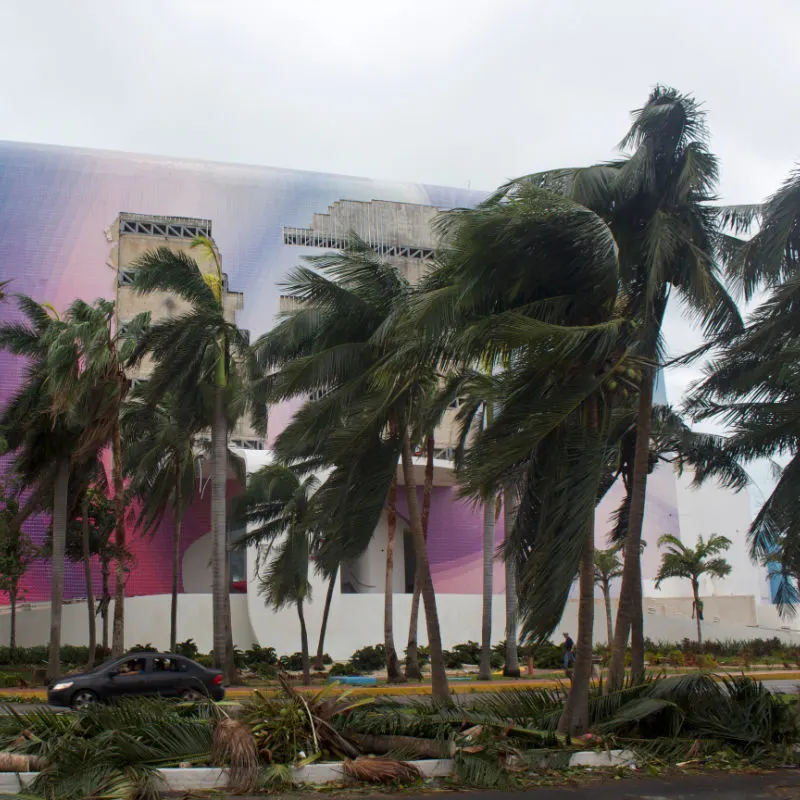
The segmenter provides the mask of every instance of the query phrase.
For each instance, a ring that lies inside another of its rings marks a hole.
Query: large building
[[[136,294],[133,263],[140,254],[159,245],[185,251],[198,232],[211,238],[219,250],[228,286],[227,314],[256,337],[268,330],[289,301],[281,293],[281,282],[302,257],[340,248],[352,231],[415,282],[435,255],[437,243],[430,223],[440,209],[473,205],[485,197],[481,192],[273,169],[215,164],[5,143],[0,145],[0,263],[12,289],[63,309],[75,298],[115,298],[120,325],[145,309],[158,319],[181,312],[181,304],[173,296]],[[675,582],[656,593],[652,584],[659,560],[657,538],[667,531],[692,544],[698,534],[721,533],[734,540],[732,577],[704,585],[708,637],[728,638],[792,633],[770,605],[763,574],[748,561],[744,539],[750,518],[749,498],[711,486],[695,492],[666,465],[660,465],[650,479],[645,524],[644,582],[647,635],[673,640],[694,634],[688,587]],[[452,466],[454,407],[436,434],[437,450],[429,545],[434,583],[437,590],[445,644],[480,638],[481,512],[457,496]],[[328,650],[337,658],[382,638],[386,527],[383,519],[363,557],[343,567],[332,607]],[[164,645],[168,637],[167,596],[170,590],[170,523],[166,520],[152,538],[130,537],[133,562],[127,583],[126,640]],[[210,496],[207,469],[201,473],[194,502],[183,523],[179,638],[193,637],[204,650],[211,643]],[[272,645],[282,652],[297,650],[297,620],[292,610],[276,614],[266,608],[256,586],[254,551],[232,562],[234,635],[238,646]],[[50,570],[46,561],[39,561],[25,577],[20,644],[41,644],[47,640]],[[250,472],[270,460],[269,445],[303,400],[270,409],[269,439],[264,443],[243,419],[232,433],[232,448]],[[393,577],[397,631],[407,629],[414,565],[407,535],[399,537]],[[68,569],[65,596],[77,602],[66,607],[64,642],[82,642],[86,638],[82,571],[76,564]],[[18,384],[24,366],[3,352],[0,356],[0,404]],[[495,639],[503,638],[503,569],[495,568]],[[315,577],[314,598],[306,615],[312,632],[317,625],[326,587]],[[612,492],[598,510],[598,543],[602,546],[610,512],[619,498]],[[47,520],[40,518],[28,524],[35,541],[43,538]],[[570,600],[563,625],[575,628],[576,609]],[[16,314],[12,301],[0,308],[3,320]],[[598,612],[596,635],[604,639],[603,614]],[[239,491],[234,472],[229,477],[229,495]],[[402,526],[406,512],[401,491],[398,512]],[[133,379],[146,379],[149,366],[145,363]],[[8,618],[0,612],[0,641]]]

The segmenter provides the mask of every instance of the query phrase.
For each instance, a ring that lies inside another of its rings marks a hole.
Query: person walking
[[[575,659],[574,648],[574,642],[567,631],[563,633],[564,639],[564,668],[566,673],[569,674],[569,670],[574,664]]]

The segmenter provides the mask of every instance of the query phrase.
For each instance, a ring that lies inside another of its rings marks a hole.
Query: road
[[[424,794],[416,796],[403,794],[383,795],[357,795],[363,800],[430,800],[434,797],[458,800],[541,800],[625,800],[800,800],[800,771],[788,770],[761,775],[711,774],[664,779],[636,778],[579,786],[533,788],[524,792],[503,792],[495,791]],[[319,800],[320,794],[304,792],[284,795],[285,800]],[[342,800],[354,796],[344,791],[324,793],[328,800]],[[263,795],[259,798],[236,798],[236,800],[263,800]]]

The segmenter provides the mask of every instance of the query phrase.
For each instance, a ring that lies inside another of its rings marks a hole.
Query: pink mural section
[[[482,594],[483,554],[482,540],[483,534],[483,508],[458,497],[455,489],[448,487],[435,487],[433,491],[428,533],[428,550],[434,587],[439,594]],[[495,593],[503,593],[505,588],[504,568],[502,562],[495,560],[493,576],[493,588]],[[495,551],[503,542],[503,518],[501,513],[495,528]],[[408,515],[406,498],[402,489],[398,494],[398,513],[404,516]],[[418,488],[418,503],[422,503],[422,490]]]

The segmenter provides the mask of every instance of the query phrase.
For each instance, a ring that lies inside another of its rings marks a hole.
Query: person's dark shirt
[[[564,642],[565,653],[566,652],[570,652],[573,650],[574,644],[573,639],[572,641],[571,637],[567,637]]]

